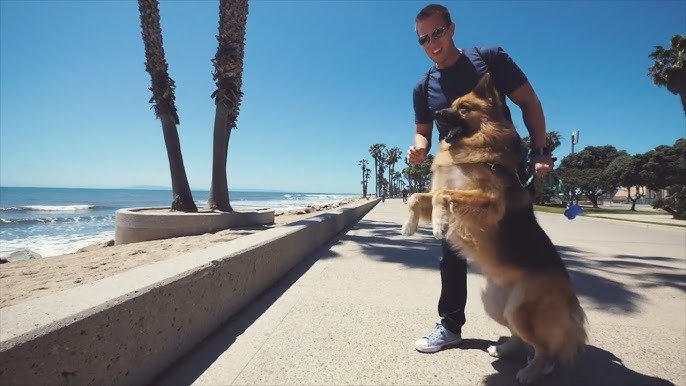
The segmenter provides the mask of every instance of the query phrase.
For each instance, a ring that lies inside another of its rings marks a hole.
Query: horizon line
[[[74,186],[24,186],[0,185],[0,188],[21,188],[44,189],[75,189],[110,190],[143,190],[166,191],[172,191],[171,186],[137,185],[122,187],[96,187]],[[359,193],[347,192],[332,192],[318,191],[296,190],[290,190],[274,188],[229,188],[229,192],[234,191],[257,192],[295,193],[324,194],[356,195]],[[191,189],[191,192],[209,192],[210,188],[201,188],[199,189]]]

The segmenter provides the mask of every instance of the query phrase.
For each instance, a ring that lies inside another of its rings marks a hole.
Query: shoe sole
[[[440,351],[444,349],[453,347],[457,346],[460,342],[462,340],[456,340],[458,341],[451,342],[440,346],[430,347],[419,347],[415,346],[415,348],[418,352],[425,353],[434,353]]]

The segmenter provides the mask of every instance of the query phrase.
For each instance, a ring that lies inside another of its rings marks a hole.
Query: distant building
[[[647,203],[649,203],[657,199],[662,198],[666,195],[666,190],[652,190],[645,187],[641,187],[641,190],[645,195],[640,201]],[[627,195],[627,189],[623,187],[619,187],[612,197],[612,201],[616,203],[625,202],[629,202]],[[632,188],[631,192],[633,197],[636,194],[635,189],[636,188]]]

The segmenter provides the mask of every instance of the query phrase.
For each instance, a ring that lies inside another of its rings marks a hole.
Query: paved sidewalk
[[[592,217],[596,217],[613,219],[626,220],[644,223],[654,223],[668,225],[675,225],[686,226],[686,220],[674,219],[672,215],[666,214],[652,214],[648,215],[642,214],[624,214],[605,213],[601,214],[587,214],[586,216]]]
[[[473,268],[468,277],[469,293],[462,345],[434,354],[422,354],[414,351],[413,342],[429,331],[438,320],[436,305],[440,289],[438,262],[440,246],[426,225],[412,238],[400,236],[400,227],[406,216],[406,209],[401,200],[392,199],[379,204],[355,226],[326,248],[307,260],[158,380],[163,385],[294,384],[404,384],[516,385],[515,372],[524,365],[525,358],[521,356],[506,360],[490,358],[484,349],[507,334],[507,330],[489,319],[483,311],[479,295],[485,279]],[[683,228],[665,227],[646,228],[629,223],[581,217],[571,221],[560,215],[542,213],[538,219],[565,258],[579,296],[588,316],[590,342],[576,366],[560,370],[539,383],[543,385],[686,385],[686,232]]]

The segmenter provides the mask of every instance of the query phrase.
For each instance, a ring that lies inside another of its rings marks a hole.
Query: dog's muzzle
[[[449,143],[450,143],[466,134],[466,124],[456,112],[448,108],[435,111],[435,119],[438,126],[444,130],[450,130],[444,140]]]

